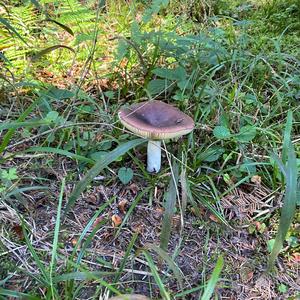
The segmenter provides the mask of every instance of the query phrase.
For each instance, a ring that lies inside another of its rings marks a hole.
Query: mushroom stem
[[[158,173],[160,169],[161,165],[161,141],[156,141],[150,140],[148,141],[147,154],[147,171],[152,173],[153,172]]]

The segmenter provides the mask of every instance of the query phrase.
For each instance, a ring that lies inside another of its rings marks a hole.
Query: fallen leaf
[[[122,218],[116,214],[114,214],[111,219],[112,219],[113,225],[113,227],[118,227],[122,222]]]
[[[139,190],[138,186],[134,183],[130,184],[127,188],[129,190],[135,195],[136,195]]]
[[[257,185],[261,185],[261,176],[257,175],[254,175],[253,177],[252,175],[251,182]]]
[[[126,211],[126,207],[128,203],[129,202],[125,199],[122,199],[118,204],[118,208],[123,215]]]
[[[23,240],[24,238],[22,227],[23,226],[18,225],[20,224],[15,224],[12,229],[13,229],[14,232],[20,240]]]
[[[71,244],[74,246],[76,246],[76,245],[78,241],[76,238],[74,238],[71,240]]]
[[[209,215],[209,219],[217,223],[220,223],[220,221],[215,215],[211,214]]]
[[[91,204],[96,205],[97,201],[97,199],[96,195],[92,194],[90,194],[86,199],[87,202]]]
[[[133,231],[133,232],[141,234],[139,233],[142,233],[144,231],[144,227],[143,224],[135,224],[131,226],[131,227]]]
[[[97,217],[93,225],[93,227],[96,227],[100,222],[104,220],[104,217],[102,216],[98,217]]]
[[[293,253],[292,256],[292,261],[296,263],[297,264],[299,264],[300,262],[300,253]]]
[[[172,218],[172,224],[173,228],[176,228],[174,229],[179,230],[181,226],[181,219],[179,215],[174,215]]]

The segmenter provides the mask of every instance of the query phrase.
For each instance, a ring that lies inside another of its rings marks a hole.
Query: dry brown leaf
[[[114,214],[111,219],[112,219],[113,225],[113,227],[118,227],[122,222],[122,218],[116,214]]]
[[[78,241],[76,238],[74,238],[71,240],[71,244],[74,246],[76,246],[76,245]]]
[[[129,190],[135,195],[136,195],[139,190],[138,186],[134,183],[130,184],[127,188]]]
[[[86,199],[87,202],[91,204],[96,205],[97,201],[97,199],[96,195],[92,194],[90,194]]]
[[[260,185],[261,183],[261,176],[258,175],[254,175],[253,177],[252,175],[251,182],[257,185]]]
[[[215,215],[211,214],[209,215],[209,219],[217,223],[220,223],[220,221]]]
[[[22,228],[23,227],[18,224],[15,224],[12,228],[14,232],[21,241],[22,239],[23,241],[24,237]]]
[[[118,203],[118,208],[122,214],[125,214],[126,212],[126,207],[128,203],[128,200],[124,199],[122,200]]]
[[[98,216],[100,217],[97,217],[93,225],[93,227],[96,227],[100,222],[104,220],[104,217],[102,216]]]
[[[291,261],[297,264],[300,264],[300,253],[296,253],[298,252],[294,253],[293,252],[291,259]]]
[[[131,227],[133,231],[133,232],[141,234],[139,233],[142,233],[144,231],[144,227],[143,224],[135,224]]]

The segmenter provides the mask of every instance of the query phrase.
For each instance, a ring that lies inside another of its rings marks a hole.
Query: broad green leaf
[[[151,3],[150,7],[146,9],[142,18],[142,20],[144,23],[148,23],[151,19],[152,15],[157,14],[160,10],[162,8],[167,6],[169,2],[169,0],[152,0]]]
[[[18,179],[18,177],[16,168],[12,168],[8,169],[8,171],[4,170],[1,173],[1,178],[4,179],[9,180],[13,180]]]
[[[197,156],[197,160],[200,159],[198,160],[209,162],[213,162],[219,159],[219,158],[225,151],[225,149],[220,147],[214,147],[210,148],[201,153]]]
[[[55,122],[58,117],[59,117],[59,113],[56,111],[50,111],[50,113],[49,111],[44,119],[45,121],[54,122]]]
[[[118,177],[123,184],[126,184],[130,182],[130,181],[133,177],[133,170],[130,168],[123,167],[119,169],[118,173]]]
[[[151,95],[159,94],[164,92],[168,90],[169,87],[171,82],[167,80],[159,79],[155,79],[150,81],[147,86],[147,89]]]
[[[256,165],[257,163],[250,159],[246,158],[243,160],[243,164],[242,164],[239,169],[242,173],[243,172],[254,175],[256,174]]]
[[[162,78],[170,80],[183,81],[185,80],[187,75],[185,69],[182,67],[178,67],[173,69],[161,68],[157,68],[152,71],[152,73]]]
[[[275,239],[271,239],[267,241],[267,248],[270,254],[272,251],[275,243]]]
[[[54,86],[52,86],[44,95],[49,98],[51,99],[60,100],[68,99],[73,97],[74,95],[74,93],[70,91],[65,89],[61,89]]]
[[[86,174],[81,181],[78,182],[75,187],[69,198],[67,205],[65,209],[65,216],[71,208],[75,203],[75,202],[80,195],[92,180],[106,167],[112,162],[116,160],[120,156],[124,155],[128,151],[133,148],[145,142],[145,139],[136,139],[125,143],[119,146],[115,149],[110,152],[101,160],[96,163]]]
[[[98,152],[91,153],[90,156],[94,161],[98,161],[104,158],[107,153],[106,151],[96,151]]]
[[[225,139],[231,137],[231,135],[230,131],[227,127],[221,126],[216,126],[213,131],[214,136],[219,139]]]
[[[240,129],[240,131],[235,137],[236,140],[243,143],[249,142],[255,138],[256,134],[256,127],[250,125],[246,125]]]

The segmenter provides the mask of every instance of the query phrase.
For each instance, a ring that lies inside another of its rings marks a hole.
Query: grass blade
[[[28,237],[25,228],[25,223],[23,219],[24,218],[20,218],[22,223],[21,222],[22,227],[23,235],[25,239],[26,244],[33,258],[39,269],[42,274],[42,278],[40,280],[45,284],[43,285],[48,286],[49,282],[49,276],[47,272],[45,267],[40,259],[37,254],[31,243],[31,242]]]
[[[97,211],[87,224],[81,234],[68,260],[67,271],[74,269],[74,270],[73,274],[77,272],[80,265],[81,260],[85,253],[87,247],[90,243],[97,232],[97,229],[98,231],[100,225],[104,223],[103,221],[96,225],[92,232],[87,236],[86,240],[77,257],[76,263],[73,263],[75,255],[76,255],[78,250],[81,245],[83,240],[87,234],[89,230],[93,225],[100,214],[101,213],[103,212],[105,208],[111,204],[111,203],[115,198],[116,197],[112,197],[109,201],[105,202]],[[74,280],[71,279],[71,281],[66,288],[67,290],[68,288],[69,293],[72,293],[74,286]]]
[[[219,256],[215,267],[205,289],[204,293],[200,299],[203,300],[209,300],[211,297],[214,291],[216,285],[219,279],[219,277],[223,268],[224,262],[223,256]]]
[[[144,250],[143,253],[148,263],[155,281],[159,288],[160,292],[162,298],[166,300],[170,300],[171,299],[169,294],[165,288],[163,283],[157,271],[157,269],[151,257],[148,252]]]
[[[3,18],[0,18],[0,24],[1,22],[12,35],[13,33],[28,46],[29,46],[25,40],[17,31],[14,27],[9,24],[11,23],[7,22],[9,21]]]
[[[0,295],[4,296],[17,298],[21,299],[32,300],[40,300],[42,299],[36,296],[31,295],[24,293],[11,290],[7,290],[7,289],[0,288]]]
[[[99,277],[110,276],[117,274],[115,273],[117,272],[107,271],[94,271],[92,272],[88,271],[84,272],[84,271],[81,272],[77,271],[79,272],[64,273],[66,274],[59,275],[53,278],[53,282],[57,283],[60,282],[74,280],[82,281],[86,280],[99,279]]]
[[[65,182],[65,178],[63,178],[62,181],[59,198],[57,211],[56,222],[55,226],[53,242],[51,259],[50,266],[49,276],[52,295],[53,296],[56,294],[54,290],[53,282],[52,277],[53,279],[53,273],[55,269],[56,265],[57,255],[58,244],[58,240],[60,225],[61,217],[62,201],[64,192]]]
[[[120,278],[121,275],[125,267],[126,263],[131,251],[133,248],[138,236],[138,233],[133,234],[133,235],[129,244],[127,247],[125,254],[121,262],[120,266],[116,275],[113,282],[116,283],[117,283]]]
[[[181,270],[179,268],[174,262],[169,254],[160,248],[154,245],[150,245],[146,248],[153,250],[167,263],[169,267],[173,272],[178,282],[181,289],[183,289],[183,285],[182,276]]]
[[[286,186],[285,195],[282,208],[281,209],[281,214],[279,224],[278,232],[277,232],[273,248],[270,255],[267,268],[270,272],[274,267],[276,259],[281,250],[283,246],[284,241],[289,228],[292,222],[295,212],[297,200],[297,179],[298,173],[296,156],[294,148],[291,141],[288,146],[288,159],[287,164],[285,168],[286,172]]]
[[[286,163],[288,159],[288,155],[289,145],[291,140],[292,124],[293,120],[293,116],[292,111],[289,111],[287,117],[286,125],[285,126],[283,143],[282,152],[282,160],[284,164]]]
[[[85,162],[93,164],[96,162],[92,159],[79,155],[76,154],[62,149],[50,147],[32,147],[28,149],[27,148],[25,152],[39,152],[52,153],[66,156],[76,160]]]
[[[70,196],[66,207],[64,213],[66,215],[70,209],[74,204],[80,194],[95,177],[106,167],[112,162],[116,160],[119,157],[123,155],[128,151],[133,148],[145,142],[145,140],[143,139],[134,139],[136,140],[129,141],[119,146],[115,149],[107,154],[103,159],[99,161],[91,168],[80,182],[78,182],[75,188],[71,194]]]
[[[6,129],[9,129],[7,133],[4,136],[2,142],[0,146],[0,154],[2,153],[8,144],[12,136],[17,128],[10,127]],[[19,117],[16,122],[23,122],[28,115],[29,115],[36,105],[38,105],[41,100],[41,98],[39,98],[33,102]],[[0,130],[2,130],[1,127]]]
[[[47,21],[52,22],[59,26],[71,35],[74,36],[74,34],[71,28],[53,19],[49,18],[48,18],[44,21]]]
[[[172,175],[169,184],[169,188],[166,194],[165,209],[162,224],[162,226],[160,238],[160,248],[166,251],[168,246],[169,241],[172,227],[169,225],[172,223],[172,219],[174,212],[176,201],[177,196],[177,192],[176,188],[178,180],[178,165],[174,163],[173,169],[174,175],[174,179]]]
[[[49,47],[38,52],[31,57],[32,61],[35,61],[39,59],[43,56],[57,49],[62,48],[66,49],[74,53],[75,55],[75,50],[72,48],[68,46],[62,45],[55,45],[50,47]]]
[[[1,124],[0,126],[0,130],[2,130],[13,129],[13,130],[24,127],[36,127],[46,125],[50,125],[49,121],[42,120],[38,120],[38,121],[17,122],[13,122]]]

